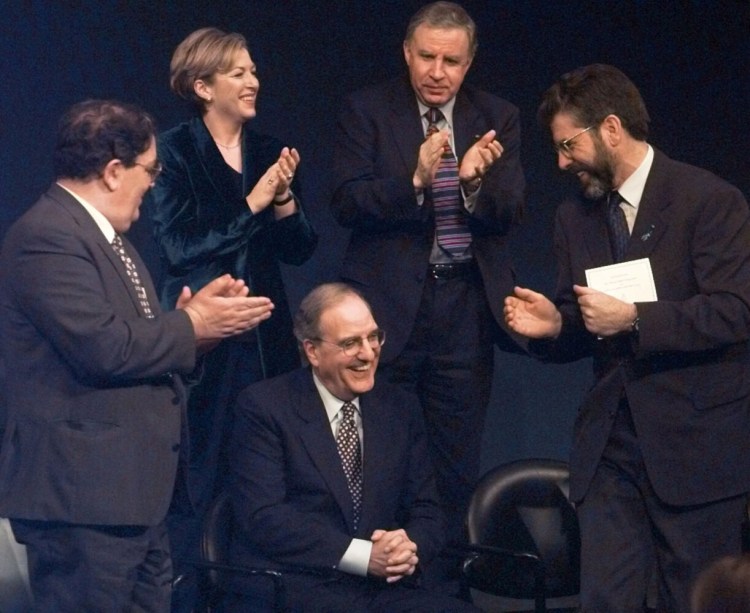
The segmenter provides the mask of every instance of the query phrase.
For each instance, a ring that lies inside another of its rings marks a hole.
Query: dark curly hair
[[[111,100],[86,100],[71,107],[63,116],[58,125],[57,140],[54,153],[54,168],[57,178],[85,180],[99,175],[107,164],[114,159],[119,159],[125,167],[132,167],[135,163],[136,158],[147,150],[156,132],[155,121],[148,113],[133,105]]]
[[[629,134],[637,140],[645,141],[648,136],[650,119],[644,102],[637,88],[627,76],[615,67],[604,64],[594,64],[578,68],[565,74],[545,92],[537,116],[539,123],[547,128],[558,113],[566,113],[573,117],[580,126],[598,126],[610,114],[616,115]]]

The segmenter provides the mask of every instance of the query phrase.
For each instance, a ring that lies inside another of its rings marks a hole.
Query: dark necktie
[[[608,209],[608,222],[612,252],[615,262],[620,262],[624,259],[630,237],[629,229],[627,223],[624,212],[620,206],[622,199],[617,191],[612,191],[609,196]]]
[[[144,314],[147,318],[153,318],[154,316],[145,290],[141,283],[139,275],[135,264],[125,250],[122,239],[119,234],[116,234],[111,244],[112,248],[118,255],[124,264],[129,278],[134,287]]]
[[[458,257],[464,255],[471,242],[471,235],[464,215],[461,210],[461,198],[459,186],[458,168],[456,159],[449,145],[446,145],[431,188],[435,219],[437,243],[442,249],[452,257]],[[432,107],[425,113],[428,121],[427,138],[438,131],[437,123],[442,119],[443,115],[439,109]]]
[[[357,428],[354,418],[355,406],[350,402],[345,402],[341,408],[342,416],[336,435],[336,441],[343,468],[347,481],[353,504],[354,529],[356,530],[361,516],[362,498],[362,462],[359,437]]]

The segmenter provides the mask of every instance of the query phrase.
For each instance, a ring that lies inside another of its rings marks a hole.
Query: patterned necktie
[[[154,316],[145,290],[141,283],[139,275],[135,264],[125,250],[122,239],[119,234],[115,234],[111,244],[112,248],[118,255],[124,264],[126,269],[127,274],[134,287],[144,315],[148,318],[153,318]]]
[[[343,468],[347,481],[353,504],[354,529],[356,530],[361,516],[362,498],[362,462],[359,437],[357,428],[354,418],[355,406],[350,402],[345,402],[341,408],[342,416],[336,436],[336,441]]]
[[[446,145],[431,188],[435,219],[437,243],[444,251],[452,257],[458,257],[464,255],[471,242],[471,235],[467,225],[466,219],[461,210],[461,197],[459,187],[458,166],[454,155],[449,145]],[[438,131],[437,123],[442,119],[443,115],[439,109],[432,107],[425,114],[428,121],[427,138]]]
[[[617,191],[612,191],[609,196],[608,209],[608,222],[612,251],[615,262],[620,262],[624,259],[630,237],[630,234],[624,212],[620,206],[622,199]]]

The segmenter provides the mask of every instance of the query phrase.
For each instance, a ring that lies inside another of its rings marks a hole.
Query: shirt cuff
[[[373,543],[371,541],[362,539],[352,539],[351,543],[342,557],[337,566],[337,570],[347,573],[360,576],[367,576],[370,557]]]
[[[476,206],[476,202],[479,194],[481,190],[481,184],[479,188],[478,188],[469,195],[467,195],[462,186],[461,189],[461,193],[463,197],[464,203],[464,207],[469,213],[473,213]]]

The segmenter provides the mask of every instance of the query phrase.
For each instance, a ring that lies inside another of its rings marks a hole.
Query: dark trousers
[[[481,443],[492,381],[494,356],[493,339],[494,320],[487,302],[481,277],[473,264],[466,275],[450,279],[436,279],[428,276],[413,331],[403,352],[391,363],[381,366],[378,374],[418,395],[423,411],[442,505],[448,520],[448,541],[463,541],[466,509],[479,475]],[[436,561],[432,568],[438,568],[440,562]]]
[[[644,611],[649,584],[656,580],[658,591],[656,607],[658,612],[681,613],[690,611],[690,591],[697,574],[712,561],[725,555],[741,553],[741,529],[746,499],[744,495],[696,506],[680,507],[665,504],[656,496],[647,475],[627,401],[623,398],[608,443],[586,496],[578,508],[582,542],[581,579],[581,610],[585,613],[628,613]],[[675,479],[689,479],[691,475],[675,475]]]
[[[138,612],[165,613],[170,609],[172,570],[167,532],[163,524],[153,527],[127,526],[88,526],[10,519],[16,541],[26,545],[31,588],[34,600],[33,611],[40,613],[134,613]]]
[[[352,576],[344,576],[338,579],[326,580],[287,577],[287,608],[292,613],[454,613],[479,613],[479,609],[463,601],[417,587],[409,585],[407,581],[389,584],[384,581]],[[260,594],[228,594],[221,609],[221,613],[275,613],[270,593],[263,589]]]

